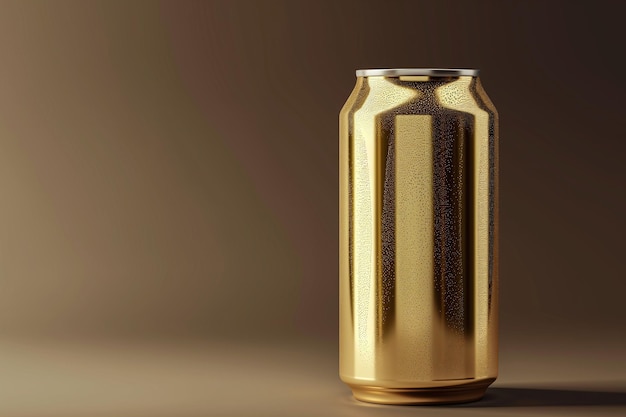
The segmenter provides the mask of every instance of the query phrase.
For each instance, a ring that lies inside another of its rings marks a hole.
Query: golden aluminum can
[[[495,108],[483,89],[476,69],[377,69],[357,71],[356,85],[340,114],[340,376],[360,401],[389,404],[427,404],[465,402],[480,399],[497,376],[498,358],[498,116]]]

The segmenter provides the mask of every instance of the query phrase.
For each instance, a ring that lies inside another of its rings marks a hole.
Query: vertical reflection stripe
[[[352,115],[356,102],[363,94],[362,88],[364,79],[358,79],[355,88],[342,109],[339,120],[339,154],[340,158],[339,165],[340,176],[339,187],[339,246],[340,250],[339,263],[339,294],[340,300],[349,300],[349,302],[340,302],[339,310],[340,314],[340,328],[345,330],[340,332],[340,352],[341,356],[351,355],[354,350],[354,340],[353,336],[354,328],[353,271],[353,250],[351,242],[354,218],[353,213],[352,190],[353,175],[351,167],[354,155],[351,137],[352,127]],[[343,361],[341,365],[341,371],[353,373],[354,371],[352,362]]]
[[[381,323],[380,308],[380,248],[381,206],[380,161],[380,140],[378,136],[377,116],[415,98],[420,93],[412,89],[394,85],[383,77],[367,77],[367,84],[374,90],[387,90],[387,95],[372,94],[367,97],[360,108],[354,114],[354,134],[353,138],[354,154],[352,165],[354,176],[353,204],[355,221],[353,230],[354,300],[355,311],[354,324],[355,347],[358,353],[354,355],[354,365],[364,379],[374,379],[376,375],[377,356],[380,339],[377,331]]]
[[[489,374],[489,359],[492,354],[493,344],[489,342],[489,319],[488,315],[489,285],[489,147],[489,114],[480,108],[469,92],[469,87],[472,79],[468,77],[462,77],[457,80],[438,88],[436,94],[442,105],[448,108],[469,113],[474,116],[475,123],[470,152],[473,163],[473,180],[472,191],[474,219],[472,253],[473,258],[474,304],[474,319],[475,367],[476,377],[482,377]]]
[[[432,117],[428,115],[398,115],[395,122],[396,132],[396,168],[395,172],[396,184],[396,322],[397,329],[396,336],[398,344],[401,348],[396,351],[396,362],[404,365],[404,369],[398,366],[397,371],[408,379],[429,380],[433,378],[433,309],[434,301],[432,297],[433,289],[433,197],[432,180],[433,176],[432,153]]]

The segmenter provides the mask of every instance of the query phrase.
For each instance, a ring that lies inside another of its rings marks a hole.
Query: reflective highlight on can
[[[359,70],[355,88],[340,113],[340,376],[359,400],[390,404],[426,404],[461,402],[479,399],[497,376],[498,350],[498,114],[482,87],[475,70],[401,69],[397,70]]]

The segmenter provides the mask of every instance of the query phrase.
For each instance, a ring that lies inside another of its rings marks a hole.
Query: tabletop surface
[[[145,343],[2,341],[0,348],[0,415],[5,416],[268,416],[503,416],[622,416],[626,415],[626,364],[623,345],[539,346],[535,345],[501,348],[500,375],[483,400],[469,404],[450,406],[389,406],[368,404],[356,401],[337,376],[337,356],[334,344],[299,343],[263,344],[228,343]]]

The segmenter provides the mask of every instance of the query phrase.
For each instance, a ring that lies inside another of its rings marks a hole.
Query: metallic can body
[[[477,76],[450,70],[386,70],[361,70],[354,89],[340,113],[340,377],[352,390],[356,398],[364,401],[393,404],[426,404],[461,402],[479,399],[497,376],[498,352],[498,117]]]

